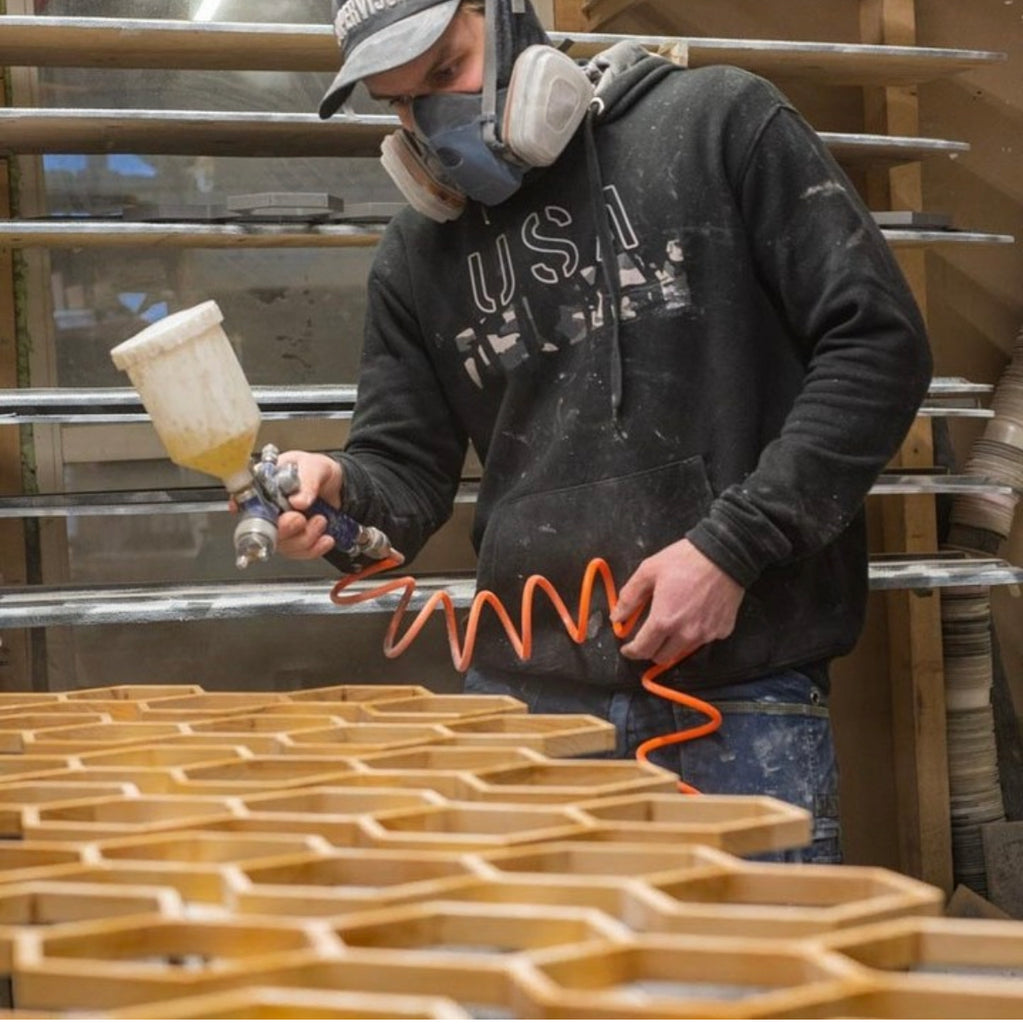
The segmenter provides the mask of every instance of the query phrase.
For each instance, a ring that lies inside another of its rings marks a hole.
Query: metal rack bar
[[[134,223],[98,218],[54,219],[0,221],[0,245],[12,248],[144,247],[166,249],[191,248],[333,248],[340,247],[369,248],[378,245],[385,222],[352,224],[339,223],[321,224],[193,223]]]
[[[78,516],[207,513],[228,511],[228,501],[223,488],[207,487],[203,488],[180,488],[127,491],[108,491],[93,493],[73,493],[0,496],[0,519],[25,518],[56,518]]]
[[[219,582],[139,586],[45,587],[8,588],[0,591],[0,629],[45,627],[63,625],[113,625],[178,621],[204,621],[247,618],[258,616],[393,613],[399,596],[392,594],[347,607],[336,606],[328,599],[333,580]],[[921,590],[969,586],[1018,586],[1023,583],[1023,569],[997,559],[933,556],[910,561],[880,557],[870,562],[870,587],[874,590]],[[414,614],[439,590],[447,591],[458,610],[471,606],[475,581],[468,576],[426,576],[419,578],[409,608]],[[352,584],[351,593],[371,588],[372,581]]]
[[[932,418],[963,418],[992,419],[995,415],[993,410],[969,406],[942,406],[924,406],[919,409],[917,415]]]
[[[0,519],[29,518],[57,518],[79,516],[207,513],[228,512],[228,504],[222,488],[212,487],[147,489],[143,490],[0,496]],[[1014,496],[1020,493],[1011,486],[983,478],[970,476],[882,474],[869,493],[874,495],[915,494],[964,494]],[[456,495],[456,504],[470,504],[476,501],[478,490],[477,481],[464,481]]]
[[[0,245],[12,248],[80,248],[84,247],[177,249],[182,248],[255,248],[262,249],[301,248],[372,247],[378,245],[385,223],[343,224],[171,223],[136,223],[100,218],[83,218],[67,219],[52,218],[43,220],[0,220]]]
[[[134,515],[153,514],[219,513],[230,511],[224,488],[216,486],[188,488],[159,488],[143,490],[0,496],[0,519],[25,518],[57,518],[79,516]],[[478,492],[478,482],[470,480],[462,482],[455,498],[456,504],[475,503]]]
[[[569,36],[574,42],[570,51],[574,56],[589,57],[623,38],[628,38],[653,51],[671,52],[684,47],[689,67],[729,64],[747,69],[765,77],[852,86],[920,84],[1007,59],[1004,52],[854,43],[640,35],[624,37],[612,34],[590,33]]]
[[[838,162],[845,164],[867,162],[873,165],[888,164],[892,165],[924,159],[938,155],[967,152],[971,149],[969,143],[955,140],[902,136],[872,135],[860,133],[843,133],[822,131],[818,133]]]
[[[324,122],[315,114],[222,111],[31,108],[0,108],[0,155],[52,153],[133,153],[179,155],[278,157],[282,154],[306,157],[378,157],[382,139],[400,124],[393,116],[360,115],[338,116]]]
[[[1023,568],[997,558],[965,557],[939,555],[931,556],[917,555],[896,557],[886,555],[871,557],[869,579],[871,590],[908,590],[925,591],[948,588],[974,586],[991,587],[1000,586],[1019,587],[1023,582]]]
[[[0,65],[333,72],[338,66],[338,51],[329,25],[201,22],[178,20],[8,16],[0,18]],[[654,51],[684,49],[689,67],[728,63],[768,76],[820,80],[839,85],[915,85],[1007,59],[1003,52],[944,48],[818,42],[641,35],[627,37]],[[557,45],[567,44],[572,57],[587,58],[626,37],[605,33],[568,34],[553,32],[550,39]]]
[[[385,223],[275,224],[238,223],[133,223],[103,218],[46,219],[34,220],[0,220],[0,246],[21,249],[34,247],[51,248],[104,247],[203,248],[295,248],[374,247],[379,241]],[[881,232],[893,248],[904,249],[952,245],[1007,245],[1016,242],[1012,235],[953,229],[935,230],[883,228]]]
[[[977,398],[991,395],[996,388],[993,384],[973,382],[961,377],[943,377],[937,376],[932,379],[928,389],[928,397],[934,398],[971,396]]]
[[[0,389],[0,424],[55,423],[75,424],[143,422],[149,419],[134,388],[42,388]],[[253,386],[252,391],[264,417],[268,419],[299,418],[350,419],[356,396],[356,384],[335,385],[305,385]],[[927,402],[918,412],[922,416],[992,418],[994,411],[978,406],[979,398],[993,394],[993,385],[972,383],[962,379],[934,378],[928,391]]]
[[[264,112],[35,108],[0,108],[0,154],[95,153],[123,152],[178,155],[273,157],[285,152],[294,157],[378,157],[383,138],[400,125],[397,116],[343,115],[324,121],[314,114]],[[895,164],[923,159],[930,156],[969,151],[969,143],[955,140],[823,131],[818,133],[838,161]]]
[[[86,424],[147,422],[149,418],[135,388],[46,388],[0,389],[0,425],[38,423]],[[264,419],[297,419],[301,418],[350,419],[356,396],[356,385],[338,385],[274,386],[253,386],[251,390]]]
[[[885,229],[883,233],[890,246],[897,249],[903,249],[955,245],[966,245],[985,244],[1008,245],[1016,243],[1014,235],[962,230]]]
[[[139,586],[117,586],[10,588],[0,591],[0,629],[65,625],[109,625],[171,621],[201,621],[246,618],[262,615],[311,615],[394,612],[399,596],[387,595],[342,609],[328,599],[333,580],[320,580],[236,582]],[[421,609],[431,594],[440,589],[448,591],[458,608],[470,606],[474,587],[472,578],[448,577],[422,577],[409,607],[413,612]],[[350,592],[370,589],[376,582],[352,584]]]
[[[1020,493],[1010,485],[984,477],[936,473],[937,474],[915,473],[910,474],[882,473],[871,489],[871,494],[880,495],[905,494],[968,494],[1012,496]]]

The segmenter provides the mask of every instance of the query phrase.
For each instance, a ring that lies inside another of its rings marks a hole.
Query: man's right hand
[[[277,552],[292,559],[305,560],[323,557],[334,547],[334,539],[325,534],[326,520],[321,514],[307,518],[304,513],[317,498],[321,498],[333,507],[340,509],[342,480],[342,469],[337,461],[325,455],[294,450],[281,453],[278,458],[278,465],[291,463],[297,467],[299,489],[288,498],[289,502],[297,511],[283,512],[278,519]]]

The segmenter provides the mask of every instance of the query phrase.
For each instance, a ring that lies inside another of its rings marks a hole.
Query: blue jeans
[[[805,848],[765,854],[751,859],[771,861],[841,863],[838,809],[838,774],[827,700],[826,668],[817,665],[805,671],[788,669],[744,683],[722,686],[698,695],[722,711],[722,726],[711,735],[652,751],[650,761],[676,772],[686,782],[704,794],[767,795],[806,809],[813,814],[813,841]],[[652,737],[678,732],[704,722],[706,716],[646,691],[606,690],[517,677],[498,680],[469,669],[464,683],[465,692],[509,694],[525,702],[533,714],[592,714],[615,724],[618,744],[614,752],[595,756],[623,759],[633,757],[639,744]]]

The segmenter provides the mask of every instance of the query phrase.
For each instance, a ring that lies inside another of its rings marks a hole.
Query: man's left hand
[[[631,659],[652,661],[657,664],[669,664],[710,642],[728,637],[734,629],[738,611],[745,593],[744,588],[684,538],[643,561],[622,588],[612,616],[612,622],[623,622],[638,609],[648,605],[646,614],[633,638],[621,648],[621,654]]]

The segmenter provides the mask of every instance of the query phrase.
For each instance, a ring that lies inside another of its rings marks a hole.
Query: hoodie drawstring
[[[604,195],[604,188],[595,139],[595,122],[603,110],[603,103],[598,99],[591,106],[584,123],[587,162],[594,208],[594,215],[600,254],[600,265],[609,300],[609,314],[612,333],[610,351],[610,374],[611,408],[614,428],[620,433],[620,414],[623,397],[623,366],[620,336],[620,316],[621,290],[614,245]]]

